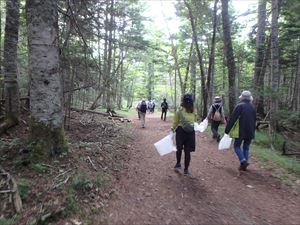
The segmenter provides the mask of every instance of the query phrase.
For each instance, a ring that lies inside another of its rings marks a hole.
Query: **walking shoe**
[[[184,169],[184,176],[188,176],[189,174],[189,173],[188,169]]]
[[[182,166],[178,163],[175,163],[177,164],[173,167],[176,169],[180,169],[181,167]]]
[[[249,163],[246,161],[242,161],[240,165],[239,170],[246,171],[248,166],[249,166]]]

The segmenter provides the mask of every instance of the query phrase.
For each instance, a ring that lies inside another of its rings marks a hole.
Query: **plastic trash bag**
[[[196,131],[203,132],[207,129],[208,125],[208,120],[207,118],[203,120],[200,124],[196,123],[194,123],[194,130]]]
[[[171,133],[170,134],[157,142],[154,145],[156,149],[161,156],[165,155],[174,151],[176,151],[176,147],[173,142],[173,139],[174,135],[175,134]]]
[[[228,134],[224,134],[224,135],[220,141],[218,147],[219,150],[226,150],[230,148],[232,140]]]

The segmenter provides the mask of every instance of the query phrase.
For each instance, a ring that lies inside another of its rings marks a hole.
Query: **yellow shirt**
[[[179,110],[176,111],[174,117],[173,121],[172,130],[174,130],[175,131],[178,126],[182,126],[180,119],[180,111],[182,111],[183,117],[184,117],[186,121],[190,122],[192,124],[197,121],[196,118],[197,118],[195,113],[190,113],[186,112],[186,109],[182,107],[180,107]]]

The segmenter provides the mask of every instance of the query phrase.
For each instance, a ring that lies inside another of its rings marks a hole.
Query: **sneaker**
[[[189,173],[188,169],[184,169],[184,176],[188,176],[189,174]]]
[[[249,163],[246,161],[242,161],[244,162],[241,162],[239,169],[240,170],[246,171],[248,166],[249,166]]]

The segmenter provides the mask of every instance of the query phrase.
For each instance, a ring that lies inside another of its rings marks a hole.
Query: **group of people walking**
[[[211,130],[214,138],[219,142],[221,137],[218,131],[219,126],[222,122],[226,125],[225,134],[229,134],[234,127],[238,125],[237,130],[238,135],[234,137],[234,150],[240,162],[239,169],[240,170],[246,171],[249,164],[249,147],[253,138],[255,133],[256,115],[256,111],[252,103],[253,98],[250,91],[243,91],[239,97],[239,102],[235,107],[227,123],[225,115],[221,97],[217,96],[214,98],[214,102],[210,107],[207,118],[211,123]],[[196,120],[196,115],[194,112],[193,96],[190,94],[185,94],[182,99],[181,106],[175,113],[173,123],[171,130],[176,133],[176,149],[177,147],[175,170],[178,171],[181,167],[181,160],[182,150],[185,154],[184,161],[184,175],[189,175],[189,167],[191,159],[191,152],[195,152],[195,131],[192,129],[188,129],[187,124],[193,124]]]
[[[150,113],[154,113],[155,106],[155,102],[153,101],[147,101],[143,99],[142,101],[138,102],[136,106],[136,110],[138,114],[138,119],[141,120],[141,127],[144,128],[145,128],[145,118],[147,111]],[[167,98],[164,98],[162,103],[161,104],[161,120],[166,121],[167,112],[169,107],[167,102],[166,99]]]
[[[252,103],[253,98],[250,91],[244,90],[239,97],[239,102],[235,107],[228,121],[225,115],[224,107],[222,103],[222,98],[219,96],[214,97],[214,101],[210,107],[208,112],[207,119],[210,121],[211,125],[212,138],[217,140],[218,143],[221,139],[221,136],[218,131],[220,124],[224,123],[226,125],[225,134],[231,135],[234,139],[234,145],[233,143],[234,150],[239,160],[239,170],[246,171],[249,164],[249,147],[253,138],[254,138],[256,121],[256,111]],[[194,152],[196,147],[196,142],[194,124],[197,120],[197,117],[194,108],[194,100],[192,94],[188,93],[183,95],[179,109],[175,113],[171,130],[176,133],[176,159],[175,170],[178,171],[181,169],[181,165],[182,151],[184,151],[184,175],[189,175],[189,167],[191,159],[191,152]],[[145,117],[147,110],[147,104],[145,99],[138,103],[136,108],[138,112],[142,128],[145,128]],[[161,120],[165,121],[167,113],[169,107],[165,97],[161,105]],[[237,134],[233,136],[230,132],[235,129]]]

